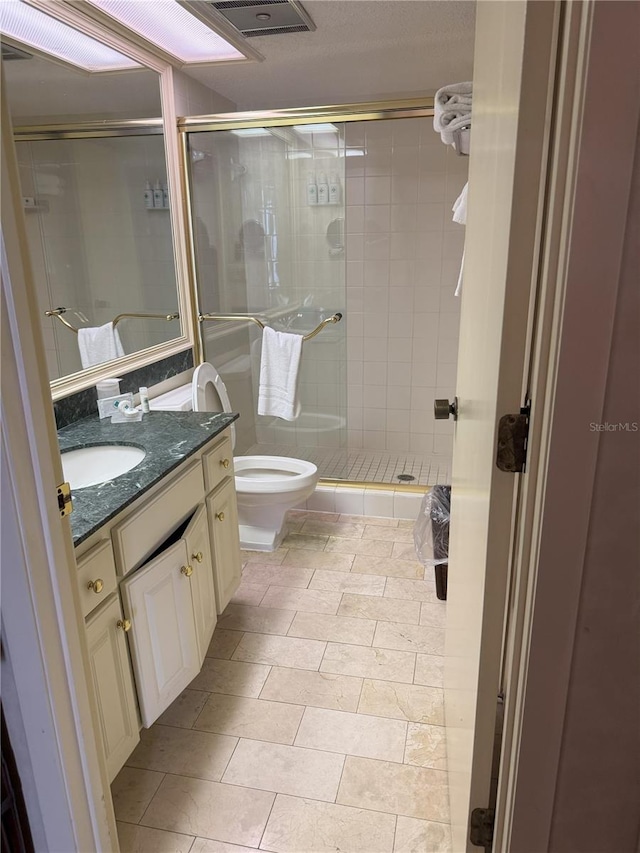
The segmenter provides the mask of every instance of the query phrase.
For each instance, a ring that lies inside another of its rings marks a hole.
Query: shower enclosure
[[[447,221],[447,198],[458,195],[466,179],[466,161],[446,150],[432,130],[430,99],[389,104],[199,117],[179,120],[189,193],[193,272],[200,323],[199,356],[215,365],[226,384],[233,409],[239,411],[236,454],[287,455],[315,462],[325,480],[421,485],[447,481],[450,456],[450,425],[436,426],[430,410],[434,396],[453,396],[458,306],[448,282],[462,253],[463,229],[453,230]],[[337,312],[343,316],[304,344],[299,389],[302,414],[292,422],[257,415],[261,328],[242,317],[254,317],[278,330],[308,333]]]

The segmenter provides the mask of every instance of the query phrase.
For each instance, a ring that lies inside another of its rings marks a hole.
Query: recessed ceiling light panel
[[[142,67],[137,62],[62,22],[20,0],[4,0],[0,5],[0,30],[7,39],[14,40],[35,50],[90,72],[115,71]]]
[[[184,63],[204,63],[246,59],[243,53],[174,0],[154,0],[154,2],[138,2],[138,0],[88,0],[94,6]]]

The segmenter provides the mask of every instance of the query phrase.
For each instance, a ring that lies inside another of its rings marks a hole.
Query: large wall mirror
[[[2,55],[7,97],[13,121],[28,239],[50,378],[54,392],[82,384],[82,371],[123,356],[130,356],[187,335],[177,282],[163,125],[160,74],[125,55],[76,31],[76,40],[88,42],[69,59],[52,58],[16,38],[3,36]],[[28,6],[44,30],[62,25],[58,21]]]

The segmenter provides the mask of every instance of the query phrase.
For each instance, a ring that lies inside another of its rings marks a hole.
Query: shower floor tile
[[[285,456],[304,459],[316,465],[322,479],[343,480],[351,482],[401,484],[428,486],[439,484],[447,484],[451,482],[451,459],[441,455],[398,453],[379,451],[355,450],[350,451],[327,448],[290,446],[284,445],[255,444],[246,451],[246,455],[262,455]]]

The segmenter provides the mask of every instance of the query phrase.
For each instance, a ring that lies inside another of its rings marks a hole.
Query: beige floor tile
[[[423,602],[421,608],[420,625],[439,628],[444,628],[446,621],[446,602],[441,601],[435,602]]]
[[[335,536],[339,536],[353,538],[361,538],[365,527],[364,523],[354,523],[334,522],[332,523],[324,521],[307,520],[302,528],[302,533],[309,534]]]
[[[390,621],[398,623],[418,624],[420,616],[420,603],[410,601],[347,593],[343,595],[337,615],[359,618],[366,618],[383,621]]]
[[[308,588],[345,593],[347,592],[373,596],[382,596],[385,588],[386,578],[376,575],[356,574],[349,572],[344,572],[316,569]]]
[[[258,698],[269,672],[269,666],[240,662],[234,660],[230,661],[206,658],[200,673],[191,683],[190,687],[197,690]]]
[[[393,543],[389,541],[383,541],[375,539],[345,538],[330,536],[325,550],[329,552],[366,555],[380,557],[390,557],[392,551]]]
[[[234,651],[241,639],[244,632],[225,629],[216,627],[211,642],[205,656],[222,659],[230,659]]]
[[[263,606],[303,612],[320,613],[331,615],[336,615],[341,599],[341,593],[304,589],[297,589],[275,585],[270,587],[263,600]]]
[[[335,522],[339,520],[339,514],[329,512],[306,510],[290,510],[287,515],[287,522],[291,519],[304,521],[309,520],[318,521]]]
[[[209,698],[195,725],[196,729],[234,736],[287,744],[293,744],[304,710],[301,706],[259,699],[213,694]]]
[[[303,705],[356,712],[362,686],[363,680],[355,677],[292,669],[273,667],[260,696],[267,699],[296,703]]]
[[[444,726],[444,710],[443,691],[437,688],[409,685],[366,679],[364,683],[358,709],[359,713]]]
[[[249,564],[255,563],[264,564],[281,564],[283,561],[287,553],[287,549],[283,549],[282,548],[271,552],[261,551],[241,551],[242,560]]]
[[[174,833],[127,823],[117,822],[117,828],[120,853],[190,853],[194,840],[193,836]]]
[[[234,660],[301,669],[318,670],[326,644],[320,641],[266,635],[262,634],[246,634],[234,654]]]
[[[313,569],[294,568],[271,564],[260,564],[256,563],[247,565],[243,572],[243,581],[263,585],[275,585],[300,588],[306,589],[313,575]]]
[[[333,802],[336,796],[344,762],[344,755],[296,747],[243,739],[239,743],[225,773],[224,780],[228,784],[245,786],[249,788],[294,795]]]
[[[411,625],[386,622],[379,622],[374,638],[374,646],[382,648],[393,649],[401,651],[411,651],[442,656],[444,652],[444,630],[417,625]]]
[[[115,778],[111,786],[111,790],[116,818],[118,820],[135,824],[139,821],[164,778],[163,773],[133,768],[125,766]]]
[[[337,800],[341,804],[383,811],[388,813],[436,821],[449,822],[449,811],[447,775],[444,771],[421,768],[384,761],[347,756]]]
[[[297,613],[289,630],[288,636],[345,643],[357,645],[371,646],[376,626],[375,620],[360,618],[349,618],[338,616],[309,613]]]
[[[345,514],[341,514],[339,520],[341,522],[353,523],[358,524],[373,525],[389,527],[398,527],[398,519],[379,517],[361,516]]]
[[[409,723],[407,737],[404,762],[408,764],[442,770],[447,770],[446,741],[446,731],[444,727],[414,723]]]
[[[231,630],[248,631],[256,633],[284,635],[290,626],[293,616],[290,611],[283,609],[277,609],[270,607],[254,607],[229,604],[219,619],[218,627]]]
[[[144,825],[252,847],[259,845],[275,796],[271,793],[186,777],[167,775],[150,804],[143,818]]]
[[[282,542],[282,548],[313,550],[323,551],[328,539],[328,535],[316,535],[305,533],[291,532]]]
[[[294,745],[310,748],[390,761],[403,762],[407,727],[405,722],[339,711],[315,708],[306,708]]]
[[[396,577],[388,577],[384,596],[397,599],[406,599],[416,601],[436,601],[435,585],[432,580],[412,579]]]
[[[320,671],[325,672],[410,683],[412,682],[415,663],[415,656],[411,653],[333,643],[329,643],[320,667]]]
[[[278,794],[261,845],[261,849],[278,853],[364,853],[392,853],[396,816]]]
[[[254,606],[258,606],[269,586],[265,584],[253,584],[242,581],[231,599],[231,604]]]
[[[208,694],[197,690],[185,689],[177,698],[157,720],[158,724],[170,726],[176,726],[184,728],[191,728],[205,704]]]
[[[396,541],[392,543],[392,556],[395,558],[412,560],[418,562],[414,542],[398,542]]]
[[[256,848],[250,848],[204,838],[196,838],[189,853],[256,853]]]
[[[256,848],[250,848],[204,838],[196,838],[189,853],[255,853]]]
[[[238,741],[235,737],[155,724],[149,729],[142,729],[140,742],[127,761],[128,766],[178,775],[192,776],[213,781],[220,781]]]
[[[388,558],[371,557],[367,556],[357,555],[354,559],[351,571],[360,573],[381,575],[385,575],[390,579],[396,577],[414,579],[422,578],[423,570],[420,564],[411,561]]]
[[[324,552],[291,549],[288,553],[284,561],[284,566],[294,566],[302,568],[321,569],[349,572],[353,563],[354,559],[353,555],[343,554],[336,554]]]
[[[414,684],[443,688],[444,684],[444,657],[424,654],[418,654],[416,660],[416,668],[414,676]]]
[[[398,527],[402,529],[409,529],[413,530],[416,523],[416,519],[410,519],[398,519]]]
[[[394,527],[381,527],[377,525],[366,524],[361,538],[370,539],[382,539],[394,542],[407,543],[413,543],[413,531]]]
[[[395,840],[394,853],[452,853],[450,824],[421,820],[414,818],[399,816],[397,822]]]

